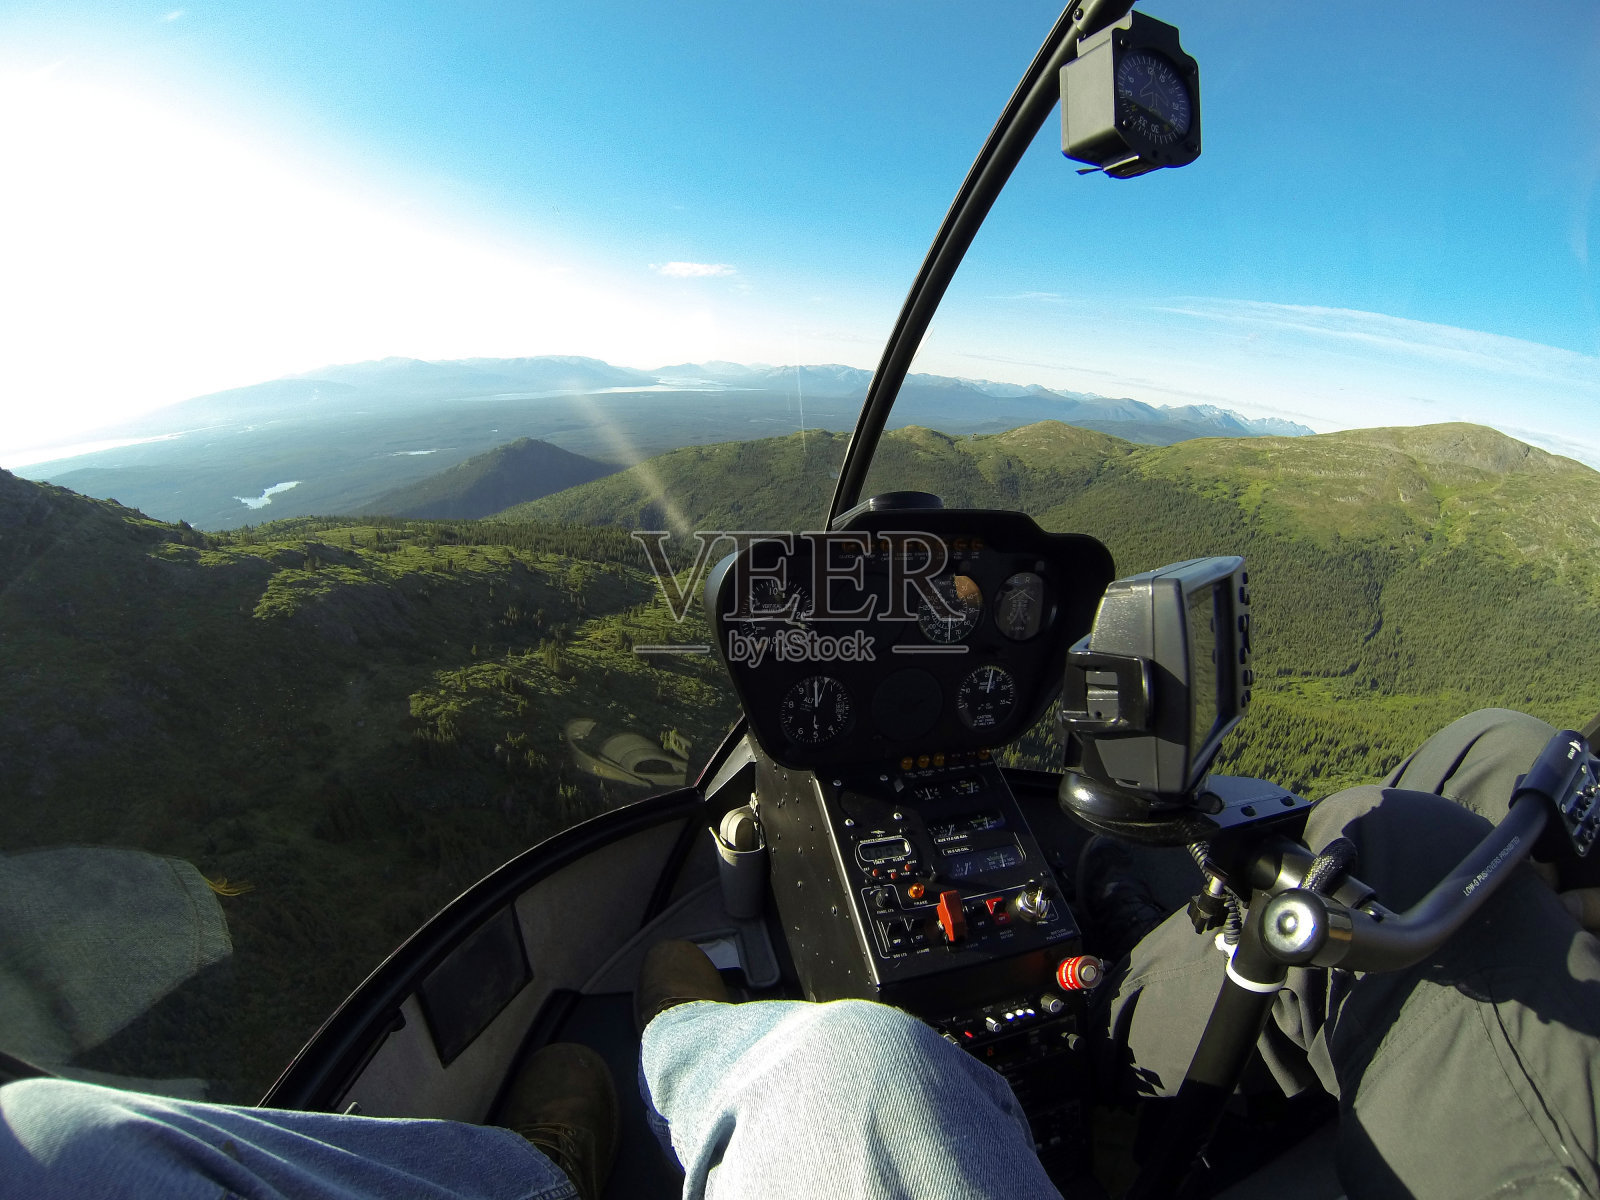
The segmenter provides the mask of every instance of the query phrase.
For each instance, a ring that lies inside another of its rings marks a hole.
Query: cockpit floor
[[[638,1086],[639,1038],[635,1028],[631,992],[579,996],[549,1040],[585,1043],[602,1055],[611,1070],[619,1101],[620,1132],[618,1157],[604,1195],[607,1200],[650,1200],[681,1196],[683,1174],[666,1158],[648,1124]]]

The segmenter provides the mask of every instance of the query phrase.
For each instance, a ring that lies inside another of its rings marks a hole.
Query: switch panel
[[[761,804],[772,854],[774,893],[792,941],[805,947],[796,964],[808,994],[817,999],[856,997],[884,1000],[916,1011],[951,999],[1040,989],[1050,984],[1056,962],[1081,948],[1081,933],[998,766],[986,764],[892,772],[841,772],[834,777],[799,774],[811,786]],[[826,886],[827,922],[807,887]],[[841,944],[845,916],[854,930],[853,947]]]

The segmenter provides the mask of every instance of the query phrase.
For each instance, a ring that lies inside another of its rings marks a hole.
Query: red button
[[[1056,976],[1057,984],[1065,991],[1092,989],[1101,982],[1104,972],[1103,965],[1099,959],[1091,955],[1080,955],[1065,959],[1058,965]]]
[[[1009,922],[1010,915],[1005,906],[1005,901],[1003,897],[989,897],[984,901],[989,914],[996,924],[1004,924]]]
[[[952,889],[941,892],[938,902],[938,922],[948,942],[953,943],[965,937],[967,932],[965,916],[960,892]]]

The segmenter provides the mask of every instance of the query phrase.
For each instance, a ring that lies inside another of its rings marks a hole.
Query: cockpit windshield
[[[884,340],[951,195],[1057,10],[1046,4],[823,7],[502,5],[444,14],[401,5],[353,10],[288,1],[249,13],[19,4],[0,18],[0,316],[9,344],[0,364],[0,785],[0,1052],[49,1070],[154,1091],[253,1101],[346,994],[439,907],[516,853],[586,818],[692,782],[740,712],[698,597],[728,534],[820,528]],[[1407,3],[1360,21],[1334,9],[1231,10],[1174,0],[1159,11],[1200,64],[1206,142],[1198,162],[1127,181],[1076,173],[1051,116],[983,225],[901,389],[861,492],[929,491],[950,508],[1019,509],[1049,531],[1099,537],[1123,574],[1202,554],[1244,554],[1257,591],[1257,705],[1218,761],[1315,796],[1378,775],[1456,714],[1498,703],[1572,726],[1600,708],[1591,644],[1600,602],[1600,294],[1590,256],[1600,233],[1600,16],[1576,0],[1490,24]],[[1063,752],[1052,715],[997,754],[1006,765],[1056,770]],[[765,601],[804,622],[807,596],[778,587]],[[1025,570],[1004,599],[1028,621]]]

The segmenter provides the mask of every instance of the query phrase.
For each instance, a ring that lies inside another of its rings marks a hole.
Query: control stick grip
[[[1301,888],[1292,888],[1266,901],[1262,914],[1261,935],[1265,951],[1274,959],[1292,965],[1336,966],[1355,971],[1389,971],[1407,968],[1431,954],[1466,923],[1529,854],[1549,819],[1548,804],[1521,797],[1500,824],[1455,868],[1411,908],[1400,914],[1356,910],[1330,897]]]

